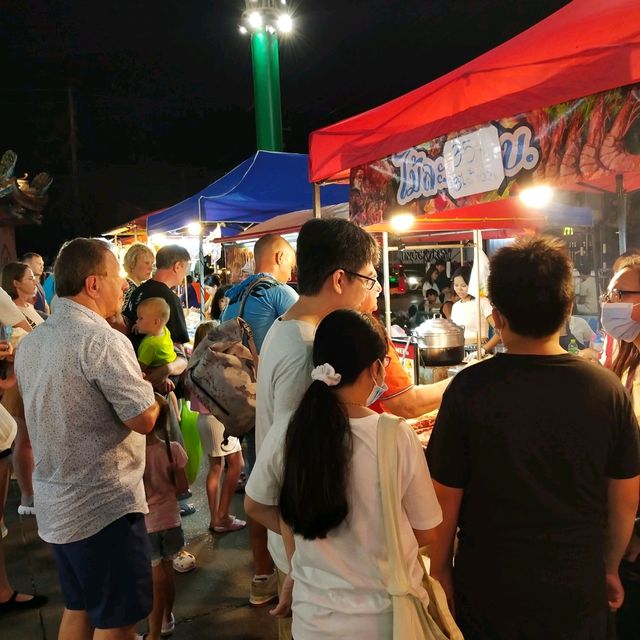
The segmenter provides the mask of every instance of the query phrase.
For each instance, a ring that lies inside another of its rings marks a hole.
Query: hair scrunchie
[[[314,381],[318,380],[323,382],[328,386],[335,386],[339,384],[341,380],[341,374],[335,372],[333,366],[327,363],[314,367],[311,373],[311,377]]]

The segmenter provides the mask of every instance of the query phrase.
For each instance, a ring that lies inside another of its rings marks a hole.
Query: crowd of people
[[[375,313],[381,289],[377,272],[379,249],[374,237],[345,219],[314,219],[302,226],[295,250],[282,236],[266,235],[255,244],[255,273],[230,288],[213,279],[194,289],[195,300],[208,288],[207,319],[195,330],[194,348],[222,323],[241,317],[251,327],[259,357],[255,393],[255,427],[241,439],[230,437],[203,398],[190,393],[183,383],[192,346],[177,288],[189,274],[190,256],[181,246],[167,245],[154,254],[146,245],[133,245],[124,257],[125,279],[108,243],[80,237],[62,246],[54,265],[55,298],[49,306],[40,279],[44,264],[35,252],[3,267],[0,321],[7,328],[0,343],[2,404],[18,425],[15,442],[0,452],[0,502],[4,504],[12,461],[21,494],[20,515],[36,517],[40,537],[52,547],[65,605],[58,636],[64,640],[95,638],[134,639],[137,625],[147,617],[146,640],[157,640],[174,632],[175,570],[191,569],[195,560],[185,549],[181,520],[190,510],[186,467],[189,455],[180,430],[181,403],[189,399],[207,462],[205,481],[212,533],[233,533],[247,526],[254,569],[247,596],[252,605],[274,604],[279,639],[393,638],[396,593],[388,555],[390,546],[400,548],[413,595],[426,610],[428,602],[419,550],[426,546],[431,576],[440,582],[459,628],[467,639],[606,639],[610,613],[624,606],[621,572],[635,575],[640,548],[634,529],[640,490],[640,451],[637,416],[640,412],[640,257],[623,256],[602,302],[602,324],[608,335],[601,364],[567,353],[562,339],[581,330],[570,318],[575,299],[573,267],[560,240],[528,235],[499,250],[492,258],[487,298],[478,306],[468,294],[469,267],[457,269],[450,285],[442,264],[435,264],[425,286],[425,298],[474,332],[495,332],[487,350],[501,341],[506,351],[464,369],[451,380],[419,386],[409,377]],[[382,514],[380,428],[382,413],[395,415],[398,514],[393,541]],[[45,606],[46,596],[15,593],[9,582],[0,541],[0,612]],[[440,408],[426,452],[406,420]],[[229,512],[242,472],[247,475],[244,515]],[[296,268],[297,291],[287,284]]]

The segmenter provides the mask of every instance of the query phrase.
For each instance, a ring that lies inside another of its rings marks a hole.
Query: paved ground
[[[208,512],[201,474],[195,484],[193,501],[199,512],[185,518],[183,524],[188,548],[197,558],[199,568],[187,574],[177,574],[177,597],[174,611],[177,623],[174,640],[196,640],[205,639],[265,640],[277,638],[276,624],[268,613],[269,606],[255,609],[248,604],[248,587],[251,576],[248,531],[212,535],[208,531]],[[18,493],[16,484],[13,480],[4,519],[10,532],[5,541],[9,575],[15,589],[49,595],[49,604],[39,610],[15,613],[0,618],[0,639],[5,640],[55,640],[63,605],[52,555],[47,545],[37,537],[34,517],[17,516]],[[232,513],[242,517],[242,496],[236,495]]]

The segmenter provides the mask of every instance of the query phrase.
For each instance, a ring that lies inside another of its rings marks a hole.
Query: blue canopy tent
[[[201,191],[181,202],[149,217],[147,221],[147,234],[178,231],[193,222],[218,222],[248,224],[262,222],[276,215],[313,208],[313,187],[308,178],[308,156],[304,154],[283,153],[259,150],[252,156]],[[322,188],[322,205],[332,205],[348,202],[349,185],[329,185]]]

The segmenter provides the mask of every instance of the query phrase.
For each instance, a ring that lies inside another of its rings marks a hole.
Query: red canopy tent
[[[488,122],[634,83],[640,81],[640,2],[636,0],[575,0],[513,39],[428,84],[374,109],[310,133],[310,179],[319,182],[345,176],[346,170],[380,159],[445,134]]]

